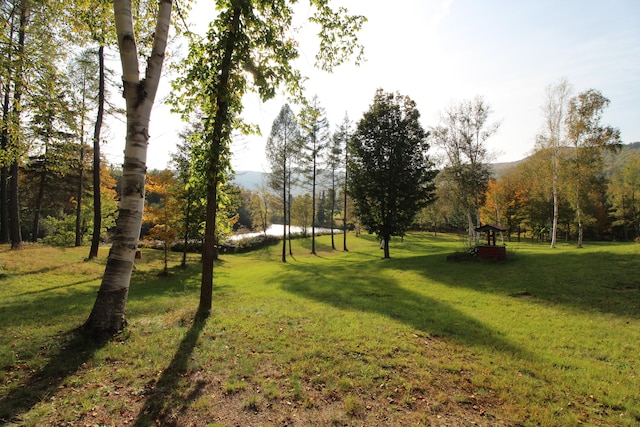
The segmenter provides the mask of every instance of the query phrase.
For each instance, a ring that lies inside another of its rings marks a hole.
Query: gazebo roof
[[[478,232],[496,231],[500,231],[502,232],[507,231],[507,228],[502,227],[498,225],[492,224],[486,224],[479,227],[475,228],[475,231]]]

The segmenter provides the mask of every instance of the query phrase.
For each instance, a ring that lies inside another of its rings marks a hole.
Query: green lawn
[[[391,259],[385,260],[374,236],[348,237],[349,252],[331,251],[327,235],[317,241],[318,256],[310,256],[310,241],[294,241],[294,259],[281,263],[279,245],[244,255],[223,255],[217,265],[212,316],[205,322],[193,322],[199,295],[199,257],[194,254],[186,271],[178,267],[179,254],[173,254],[171,276],[161,277],[161,251],[145,250],[133,276],[129,299],[127,332],[108,342],[87,341],[74,332],[89,314],[105,263],[106,249],[97,261],[84,262],[88,248],[66,249],[31,246],[18,253],[0,246],[0,424],[17,425],[305,426],[493,425],[520,426],[640,426],[640,244],[588,243],[583,250],[567,243],[552,251],[546,244],[509,243],[506,262],[447,262],[447,255],[463,249],[464,238],[416,233],[391,242]]]

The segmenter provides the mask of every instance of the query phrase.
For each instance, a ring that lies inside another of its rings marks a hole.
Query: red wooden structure
[[[487,232],[487,238],[486,245],[478,245],[478,257],[483,258],[501,260],[506,258],[506,246],[496,246],[496,233],[506,231],[507,229],[498,225],[492,224],[486,224],[475,229],[476,232]]]

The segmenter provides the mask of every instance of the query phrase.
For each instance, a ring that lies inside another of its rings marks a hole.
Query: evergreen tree
[[[269,186],[281,196],[280,202],[282,207],[283,231],[282,262],[286,262],[287,226],[287,221],[290,207],[287,200],[290,196],[293,179],[293,169],[300,154],[300,128],[293,112],[286,103],[281,109],[272,126],[271,132],[266,145],[266,155],[270,165],[271,171],[269,179]]]
[[[324,109],[320,105],[318,98],[315,95],[310,104],[306,105],[301,112],[301,125],[305,134],[305,139],[304,146],[302,150],[305,173],[308,181],[311,186],[311,198],[312,202],[311,217],[312,241],[311,248],[311,254],[316,254],[315,237],[315,232],[317,216],[317,200],[316,193],[319,175],[320,166],[320,162],[328,145],[329,139],[329,124]]]

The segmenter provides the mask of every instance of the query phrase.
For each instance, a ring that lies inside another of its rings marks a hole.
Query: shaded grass
[[[23,252],[34,262],[24,263],[25,258],[0,247],[1,352],[0,420],[18,425],[82,424],[121,425],[403,425],[636,425],[640,422],[637,367],[640,336],[639,327],[638,245],[592,244],[580,251],[566,244],[553,252],[545,246],[526,243],[509,245],[510,260],[502,263],[446,263],[446,255],[462,248],[458,237],[410,234],[402,242],[393,240],[390,260],[383,260],[374,236],[350,237],[348,253],[330,250],[330,236],[319,237],[318,256],[309,255],[309,241],[297,241],[293,259],[280,264],[278,246],[243,255],[225,256],[217,266],[213,311],[207,322],[194,322],[199,283],[198,256],[192,256],[189,269],[172,268],[170,277],[159,277],[161,253],[146,250],[133,276],[128,308],[129,328],[125,334],[107,343],[82,343],[70,331],[85,320],[95,297],[105,258],[85,263],[80,259],[85,250],[32,247]]]

